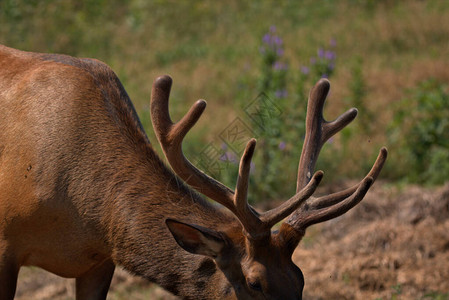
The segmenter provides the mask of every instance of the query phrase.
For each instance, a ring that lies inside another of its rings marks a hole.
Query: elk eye
[[[257,280],[247,280],[247,283],[250,288],[256,291],[262,291],[262,287],[260,282]]]

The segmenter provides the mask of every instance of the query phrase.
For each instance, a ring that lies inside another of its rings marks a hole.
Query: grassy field
[[[335,1],[261,1],[250,3],[239,1],[144,1],[140,0],[107,2],[89,0],[43,1],[5,0],[0,3],[0,43],[25,50],[64,53],[76,56],[97,58],[106,62],[116,71],[134,103],[150,138],[155,141],[149,118],[149,100],[152,82],[158,75],[169,74],[174,78],[171,110],[175,119],[179,118],[197,98],[207,99],[209,106],[204,115],[187,139],[185,145],[186,151],[192,158],[209,143],[220,144],[219,134],[237,117],[245,118],[244,107],[264,91],[259,83],[263,73],[263,56],[260,52],[263,37],[272,25],[283,42],[283,53],[280,61],[287,65],[285,89],[288,93],[280,119],[285,124],[305,111],[304,103],[295,102],[299,77],[304,67],[310,67],[320,48],[324,49],[332,43],[336,57],[331,81],[332,87],[325,114],[329,120],[354,105],[358,106],[360,114],[352,129],[347,131],[343,142],[337,136],[337,141],[323,150],[321,167],[329,172],[327,178],[332,181],[364,173],[381,145],[389,146],[392,157],[383,173],[386,177],[397,179],[403,175],[393,161],[400,160],[387,133],[401,99],[407,96],[408,91],[426,79],[432,78],[444,83],[449,82],[448,56],[449,52],[449,4],[445,1],[381,1],[359,0]],[[287,143],[288,157],[282,165],[295,165],[300,152],[302,132],[291,134]],[[311,88],[315,78],[304,83],[305,93]],[[291,178],[296,170],[292,167],[283,171]],[[281,136],[284,127],[280,124]]]
[[[197,98],[208,100],[208,108],[196,126],[187,136],[184,147],[187,156],[195,162],[207,145],[211,145],[226,152],[222,134],[236,118],[240,118],[259,139],[251,188],[251,201],[264,201],[286,199],[293,193],[296,168],[300,153],[303,134],[301,124],[306,107],[302,99],[321,74],[311,72],[321,58],[332,54],[331,73],[326,74],[332,85],[324,117],[331,120],[354,105],[360,110],[357,120],[323,148],[318,167],[325,171],[325,185],[361,176],[368,170],[381,146],[388,146],[390,157],[380,177],[393,183],[416,182],[423,185],[440,185],[449,179],[449,59],[449,1],[346,0],[342,1],[218,1],[72,0],[56,1],[1,0],[0,5],[0,44],[28,51],[62,53],[80,57],[97,58],[107,63],[116,72],[131,98],[151,141],[158,148],[151,126],[149,103],[152,82],[158,76],[169,73],[174,80],[170,107],[173,119],[179,119]],[[271,124],[275,133],[262,131],[248,118],[247,107],[262,93],[266,93],[271,102],[279,107],[279,114]],[[267,67],[266,56],[262,50],[267,32],[282,40],[276,63]],[[234,185],[236,168],[232,158],[223,167],[224,171],[214,175],[227,184]],[[260,83],[274,73],[282,77],[268,89]],[[429,108],[425,103],[437,103]]]

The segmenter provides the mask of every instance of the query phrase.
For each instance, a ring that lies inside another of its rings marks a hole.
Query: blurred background
[[[0,0],[0,44],[27,51],[59,53],[102,60],[115,71],[131,98],[153,145],[160,151],[152,130],[149,112],[149,102],[152,82],[158,75],[169,74],[173,79],[170,109],[173,119],[178,120],[198,98],[207,100],[208,106],[201,119],[188,135],[184,143],[185,155],[207,172],[229,185],[234,187],[242,145],[251,137],[257,137],[258,143],[252,169],[250,200],[253,204],[266,206],[288,198],[294,193],[297,167],[304,135],[304,122],[308,91],[321,78],[328,78],[332,86],[323,115],[330,121],[351,107],[358,107],[359,114],[355,121],[325,144],[321,153],[317,168],[325,171],[325,186],[332,187],[346,184],[368,172],[382,146],[389,148],[389,157],[379,179],[387,199],[418,186],[422,194],[439,191],[449,179],[449,1],[344,0],[340,1],[169,1],[123,0],[117,1],[95,0]],[[384,284],[382,297],[393,298],[405,293],[396,277],[395,285]],[[443,284],[435,297],[448,297],[449,288]],[[340,274],[341,280],[345,285],[349,279]],[[438,192],[444,200],[448,197],[444,192]],[[420,295],[427,295],[424,288]]]

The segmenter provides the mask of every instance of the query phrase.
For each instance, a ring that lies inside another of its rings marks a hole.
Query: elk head
[[[359,184],[340,192],[316,198],[312,196],[323,176],[323,171],[313,172],[321,148],[328,139],[352,121],[357,115],[357,109],[351,109],[332,122],[325,121],[322,115],[324,103],[330,87],[328,80],[321,79],[312,90],[309,96],[306,123],[306,134],[298,169],[297,190],[295,195],[274,209],[264,212],[259,212],[247,203],[247,198],[250,164],[256,144],[255,138],[249,141],[240,161],[238,177],[235,190],[231,189],[207,175],[192,165],[184,156],[182,150],[182,140],[198,120],[207,105],[204,100],[197,101],[183,118],[177,124],[171,121],[168,107],[169,97],[172,81],[169,76],[161,76],[154,82],[151,103],[151,111],[153,126],[166,158],[177,175],[193,188],[229,209],[238,221],[236,227],[229,224],[219,224],[218,228],[205,228],[197,224],[186,224],[179,220],[166,220],[167,225],[178,244],[188,252],[211,257],[224,276],[216,284],[222,298],[237,299],[301,299],[304,282],[302,272],[292,261],[293,252],[303,236],[307,227],[342,215],[361,201],[381,170],[387,155],[387,150],[383,147],[371,170]],[[289,217],[281,226],[279,231],[272,232],[271,227]]]

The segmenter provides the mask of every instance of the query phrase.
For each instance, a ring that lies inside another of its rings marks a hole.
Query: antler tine
[[[241,159],[239,166],[239,172],[236,187],[234,198],[234,205],[238,211],[244,211],[248,209],[247,201],[247,197],[249,180],[251,161],[254,151],[256,144],[256,140],[253,138],[248,142],[244,152]]]
[[[374,181],[376,180],[381,171],[386,160],[388,155],[388,151],[386,147],[382,147],[379,152],[378,156],[373,166],[370,171],[367,175],[368,176],[372,177]]]
[[[172,83],[172,79],[168,76],[161,76],[154,81],[151,102],[151,106],[152,120],[153,124],[157,129],[155,132],[158,138],[164,141],[164,144],[170,147],[181,143],[186,134],[194,125],[198,121],[206,106],[206,102],[203,100],[199,100],[193,105],[189,111],[178,123],[174,124],[170,118],[169,109],[169,97]]]
[[[234,192],[230,189],[201,171],[191,164],[189,160],[184,157],[182,150],[182,141],[185,136],[198,120],[205,108],[206,104],[205,100],[200,100],[195,103],[189,111],[178,123],[174,124],[171,120],[168,107],[169,101],[169,96],[172,83],[172,79],[168,75],[157,78],[153,84],[151,103],[151,116],[154,129],[163,151],[168,161],[176,173],[188,184],[200,192],[228,208],[234,212],[235,210],[233,203]]]
[[[323,117],[323,112],[324,104],[330,88],[330,82],[326,79],[321,79],[312,89],[309,96],[306,120],[306,134],[298,168],[297,187],[297,193],[310,181],[320,151],[323,145],[329,138],[349,124],[357,115],[357,110],[354,108],[350,109],[335,120],[331,122],[327,122]]]
[[[355,192],[352,195],[352,196],[334,205],[327,207],[316,209],[302,211],[301,218],[297,218],[292,222],[288,224],[294,228],[300,228],[302,233],[308,227],[314,224],[326,221],[340,216],[348,211],[360,202],[364,197],[371,186],[374,180],[372,177],[365,177],[362,181]]]
[[[381,170],[386,160],[387,156],[387,149],[384,147],[382,147],[376,160],[373,166],[370,171],[361,182],[356,185],[345,190],[328,195],[317,198],[312,201],[308,206],[308,210],[314,209],[318,209],[328,207],[336,204],[342,201],[352,195],[359,188],[363,181],[368,178],[372,178],[374,182],[375,181]]]
[[[247,203],[247,195],[251,160],[256,144],[256,139],[251,139],[248,143],[240,161],[239,170],[239,174],[234,199],[234,204],[236,208],[236,214],[244,227],[247,235],[253,239],[262,238],[269,235],[271,227],[289,215],[294,211],[307,199],[313,194],[320,182],[323,176],[323,172],[321,171],[316,172],[307,186],[287,201],[272,210],[259,214]]]
[[[239,168],[239,172],[236,187],[234,198],[235,213],[242,224],[247,235],[253,239],[259,238],[265,235],[269,232],[262,223],[257,212],[248,204],[247,199],[251,162],[256,144],[256,140],[253,138],[248,142],[240,161]]]
[[[263,213],[259,215],[247,202],[247,194],[251,160],[257,140],[253,139],[248,142],[240,163],[239,174],[234,201],[237,213],[248,235],[253,239],[264,237],[270,233],[270,228],[293,212],[307,199],[313,194],[320,182],[323,176],[323,172],[321,171],[316,172],[307,186],[287,201],[283,203],[279,206],[269,211]]]
[[[279,206],[273,209],[262,214],[260,218],[265,225],[270,228],[283,219],[288,216],[296,210],[306,200],[312,196],[322,179],[324,174],[322,171],[317,171],[313,176],[309,183],[300,191],[288,200],[284,202]]]

